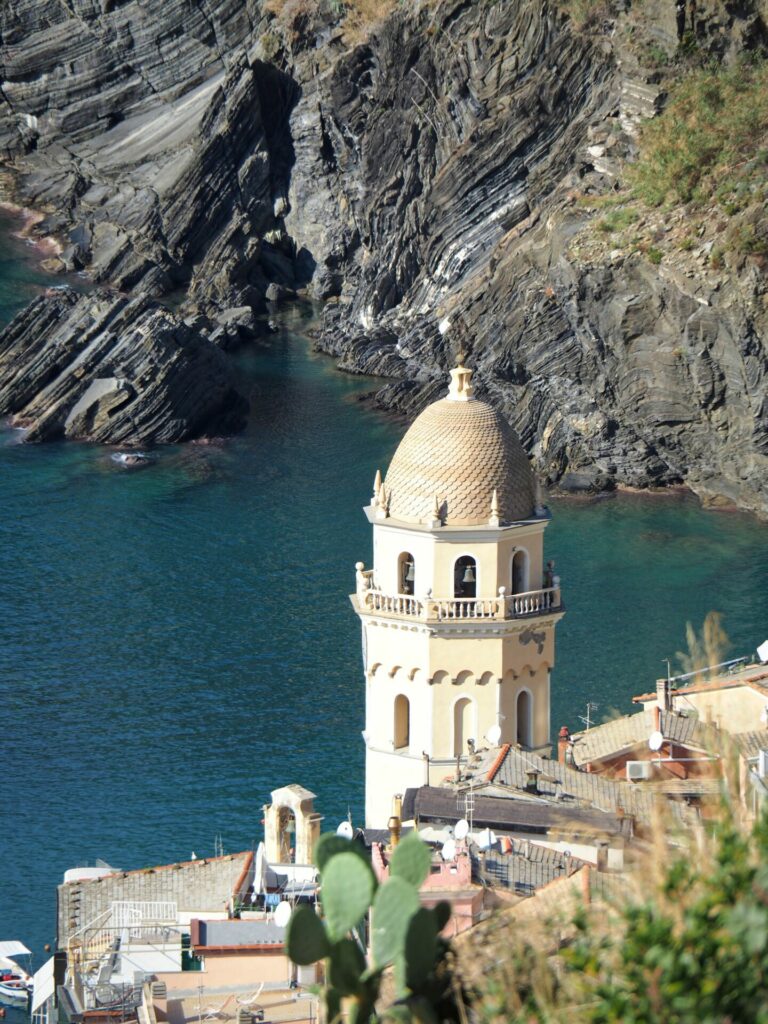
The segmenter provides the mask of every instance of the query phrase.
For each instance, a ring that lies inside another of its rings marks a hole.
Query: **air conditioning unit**
[[[651,778],[653,766],[651,762],[647,761],[628,761],[626,764],[626,776],[628,781],[634,781],[647,780]]]

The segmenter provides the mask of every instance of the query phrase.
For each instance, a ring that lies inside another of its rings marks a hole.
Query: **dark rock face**
[[[158,294],[189,284],[195,301],[206,311],[261,303],[270,280],[293,286],[293,265],[270,256],[285,243],[275,205],[286,191],[283,123],[298,90],[289,78],[258,60],[249,61],[245,48],[258,21],[257,5],[230,0],[199,4],[176,0],[156,6],[138,2],[106,4],[77,0],[71,5],[23,0],[0,9],[0,154],[20,171],[19,186],[26,203],[53,211],[39,229],[69,236],[63,256],[68,267],[87,266],[93,279]],[[272,242],[265,254],[261,241],[271,232]]]
[[[363,45],[309,80],[307,54],[297,53],[292,70],[305,89],[291,119],[297,157],[286,224],[297,241],[311,249],[319,267],[313,283],[318,295],[340,297],[327,311],[319,344],[349,370],[397,378],[376,396],[381,405],[410,415],[443,393],[455,343],[441,338],[437,324],[460,311],[470,329],[479,390],[506,414],[548,480],[574,490],[685,483],[706,498],[719,494],[763,515],[768,514],[768,451],[766,319],[761,276],[753,267],[737,281],[654,266],[641,256],[577,262],[568,254],[568,242],[587,220],[570,206],[569,192],[589,182],[605,186],[616,172],[616,155],[632,153],[634,126],[657,108],[658,92],[627,59],[619,70],[612,51],[584,39],[547,4],[464,4],[457,0],[420,15],[397,15]],[[658,6],[659,30],[675,48],[673,9]]]
[[[81,296],[66,288],[37,298],[0,333],[0,415],[11,415],[13,424],[26,428],[25,440],[36,441],[62,437],[113,444],[140,446],[175,442],[198,436],[203,432],[227,432],[241,428],[248,403],[237,393],[228,360],[214,345],[177,318],[155,306],[146,296],[130,299],[99,292]]]
[[[125,0],[17,0],[0,6],[0,154],[16,170],[23,199],[50,212],[40,229],[66,236],[65,263],[140,295],[186,289],[186,327],[151,307],[122,307],[122,359],[147,359],[127,317],[147,317],[157,331],[158,363],[193,368],[204,347],[172,357],[181,330],[197,338],[199,321],[221,349],[253,335],[262,301],[281,299],[304,287],[327,304],[320,344],[347,370],[389,377],[376,396],[381,406],[411,415],[442,394],[457,343],[437,326],[461,313],[469,328],[478,391],[501,408],[548,479],[575,490],[685,483],[705,497],[721,496],[768,516],[768,421],[765,293],[759,266],[737,276],[651,264],[638,253],[576,258],[569,245],[588,217],[570,202],[573,190],[608,188],[634,150],[636,127],[664,101],[659,85],[615,39],[580,35],[550,2],[407,3],[356,47],[342,42],[333,5],[321,0],[290,26],[265,13],[259,0],[168,0],[163,5]],[[119,425],[124,396],[99,385],[75,413],[81,390],[57,407],[50,380],[26,365],[23,385],[8,376],[22,353],[6,340],[1,406],[42,425],[30,438],[60,432],[100,439]],[[743,15],[700,0],[701,44],[725,56],[766,37],[761,12],[746,4]],[[652,24],[655,43],[672,53],[677,45],[674,6],[666,0],[646,0],[639,17]],[[164,424],[148,435],[176,437],[170,422],[191,422],[193,411],[169,384]],[[53,306],[60,297],[29,312],[54,339]]]

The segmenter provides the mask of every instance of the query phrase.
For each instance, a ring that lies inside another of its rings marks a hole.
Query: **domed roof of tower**
[[[492,406],[473,397],[471,370],[459,366],[452,370],[448,396],[431,404],[417,417],[398,446],[385,478],[382,493],[388,514],[394,519],[415,523],[435,522],[438,506],[442,523],[449,526],[488,525],[531,518],[535,515],[536,493],[534,476],[525,452],[515,432]]]

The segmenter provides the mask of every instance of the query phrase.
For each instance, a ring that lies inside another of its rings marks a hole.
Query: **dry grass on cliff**
[[[398,0],[333,0],[330,7],[339,20],[345,41],[351,45],[362,41],[398,7]],[[301,35],[318,15],[320,8],[320,0],[266,0],[265,9],[274,16],[281,29],[292,39]]]

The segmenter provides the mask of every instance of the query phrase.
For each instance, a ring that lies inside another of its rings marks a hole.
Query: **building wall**
[[[682,691],[673,695],[673,706],[675,710],[696,709],[701,721],[714,724],[724,730],[734,733],[754,730],[761,727],[760,715],[768,703],[765,697],[748,686],[739,686],[725,689],[683,695]]]

